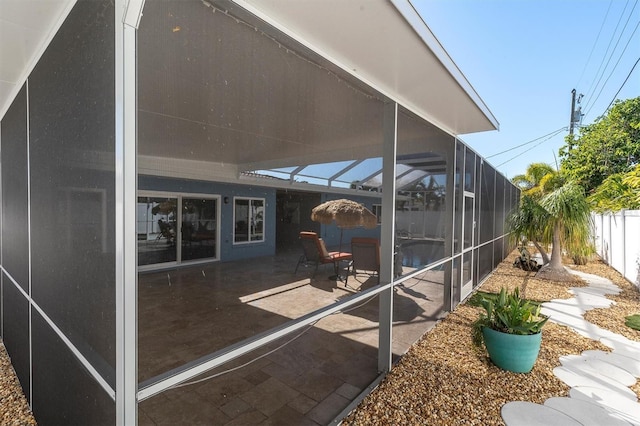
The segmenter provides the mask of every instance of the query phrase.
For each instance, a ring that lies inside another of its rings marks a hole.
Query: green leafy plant
[[[479,347],[483,344],[483,336],[482,329],[486,327],[505,333],[521,335],[528,335],[540,333],[548,318],[540,313],[541,306],[530,301],[521,298],[517,287],[509,294],[504,286],[498,295],[484,295],[478,300],[474,300],[486,311],[480,313],[478,318],[473,324],[472,335],[474,344]]]
[[[625,317],[625,325],[636,330],[640,330],[640,314],[637,314]]]

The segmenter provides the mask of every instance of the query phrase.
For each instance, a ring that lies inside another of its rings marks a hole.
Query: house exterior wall
[[[221,232],[220,261],[230,261],[265,256],[271,256],[275,254],[276,238],[276,189],[267,187],[224,183],[149,176],[140,175],[138,189],[142,191],[159,191],[184,194],[208,194],[221,196],[220,210],[221,218]],[[265,199],[265,240],[262,242],[246,244],[233,244],[233,237],[234,226],[233,221],[233,197],[252,197]],[[229,202],[225,204],[223,200],[228,197]]]

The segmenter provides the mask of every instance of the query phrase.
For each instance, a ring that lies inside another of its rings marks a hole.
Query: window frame
[[[258,243],[263,243],[266,241],[265,236],[265,222],[266,202],[266,198],[257,197],[235,196],[233,198],[233,245],[253,244]],[[247,241],[237,241],[236,227],[237,219],[237,202],[238,200],[248,201],[247,230]],[[259,235],[259,234],[252,232],[252,228],[250,225],[252,218],[252,205],[254,201],[262,202],[262,226],[261,239],[253,239],[254,235]]]

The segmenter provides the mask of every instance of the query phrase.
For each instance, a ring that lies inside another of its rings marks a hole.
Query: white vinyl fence
[[[605,262],[625,276],[631,282],[640,287],[640,210],[624,210],[611,214],[593,214],[595,229],[595,244],[597,252]]]

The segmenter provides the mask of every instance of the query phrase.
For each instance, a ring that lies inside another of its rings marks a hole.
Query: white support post
[[[116,128],[115,164],[116,180],[115,242],[116,246],[116,425],[137,425],[137,258],[136,233],[137,173],[137,66],[136,49],[137,28],[141,18],[144,0],[116,0],[115,28]]]
[[[395,228],[396,161],[397,137],[397,124],[398,108],[397,103],[389,101],[384,104],[384,117],[383,130],[384,134],[383,147],[383,180],[381,242],[381,261],[380,284],[392,283],[394,278]],[[379,295],[379,339],[378,372],[389,372],[392,364],[392,334],[393,312],[393,284]]]

